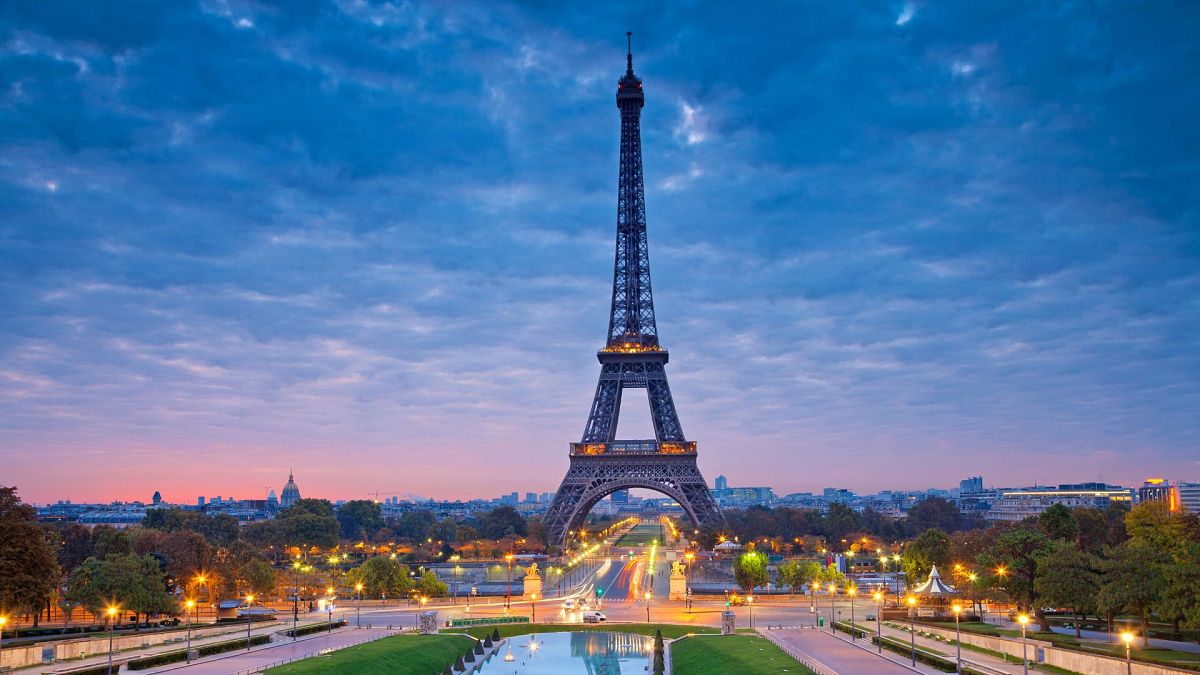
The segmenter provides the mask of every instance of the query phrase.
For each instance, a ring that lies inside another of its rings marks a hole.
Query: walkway
[[[940,672],[919,664],[916,669],[912,669],[825,633],[810,629],[784,629],[780,630],[764,630],[759,633],[790,653],[796,652],[809,658],[804,660],[817,662],[818,668],[822,665],[834,672],[822,675],[911,675],[915,672],[940,675]]]
[[[385,628],[358,629],[344,628],[329,634],[322,634],[293,641],[288,639],[243,651],[214,656],[191,664],[174,664],[156,669],[149,669],[139,672],[150,673],[175,672],[184,675],[227,675],[264,668],[281,662],[294,660],[323,652],[377,639],[399,633]]]

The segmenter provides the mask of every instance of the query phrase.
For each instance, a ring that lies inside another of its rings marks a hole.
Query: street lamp
[[[110,606],[106,608],[106,613],[109,623],[110,629],[108,657],[108,664],[107,671],[109,675],[113,672],[112,664],[113,656],[113,638],[115,619],[119,609],[115,606]]]
[[[2,657],[2,649],[3,631],[8,619],[6,616],[0,616],[0,657]]]
[[[753,629],[753,607],[754,597],[751,595],[747,595],[746,600],[749,612],[749,627]]]
[[[189,664],[191,660],[191,640],[193,611],[196,605],[195,601],[189,598],[185,603],[186,609],[188,616],[187,645],[186,656],[186,660]]]
[[[1129,631],[1123,631],[1121,634],[1121,638],[1125,645],[1127,668],[1127,675],[1132,675],[1131,654],[1131,646],[1135,638],[1134,634]]]
[[[960,620],[960,614],[962,610],[961,605],[957,604],[952,605],[952,610],[955,618],[956,634],[956,673],[962,673],[961,645]]]
[[[877,651],[880,655],[882,652],[882,641],[883,637],[881,631],[881,622],[882,606],[883,592],[876,591],[873,596],[877,604],[876,621],[877,619]]]
[[[835,600],[836,590],[836,585],[833,583],[829,583],[828,590],[830,594],[830,621],[829,626],[831,635],[835,635],[834,625],[836,620]]]
[[[815,601],[816,595],[820,587],[817,581],[811,582],[810,607],[810,613],[816,613],[816,605]]]
[[[684,555],[687,562],[687,574],[685,580],[685,604],[689,614],[691,613],[692,607],[692,597],[690,585],[690,577],[692,565],[695,558],[695,553],[689,552]]]
[[[458,554],[451,556],[450,560],[454,563],[454,586],[452,598],[452,604],[457,604],[457,587],[460,568],[457,562],[462,558]]]
[[[909,607],[910,625],[910,633],[911,651],[912,665],[915,669],[916,664],[915,631],[915,618],[917,601],[916,597],[910,595],[905,599]]]
[[[247,606],[246,616],[247,618],[247,650],[249,651],[251,646],[250,642],[251,638],[251,618],[252,614],[250,611],[253,602],[254,596],[253,594],[247,594],[246,598]]]
[[[535,593],[531,595],[530,601],[532,616],[532,623],[536,623],[536,606],[535,602],[537,598],[537,594]]]
[[[1025,675],[1028,675],[1028,666],[1026,632],[1026,627],[1030,621],[1029,616],[1025,614],[1021,614],[1016,618],[1021,626],[1022,640],[1023,664],[1023,671]]]
[[[856,587],[852,586],[848,587],[846,592],[850,596],[851,606],[851,616],[850,631],[852,642],[856,641],[855,622],[855,598],[857,591]]]
[[[355,584],[355,589],[358,595],[356,602],[356,628],[361,628],[361,616],[360,612],[361,608],[362,596],[364,586],[361,582]]]
[[[511,570],[512,562],[514,558],[513,554],[510,553],[505,555],[505,559],[507,563],[507,579],[506,577],[507,585],[505,606],[506,612],[510,606],[511,590]]]

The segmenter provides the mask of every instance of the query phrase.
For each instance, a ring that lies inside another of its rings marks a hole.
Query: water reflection
[[[622,633],[575,632],[536,634],[512,638],[509,645],[515,658],[511,663],[498,658],[491,659],[479,672],[485,675],[568,675],[573,673],[593,675],[617,675],[621,673],[644,673],[652,655],[653,638]]]

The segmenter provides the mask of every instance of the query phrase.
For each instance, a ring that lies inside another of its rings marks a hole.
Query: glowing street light
[[[361,614],[360,614],[362,598],[362,594],[364,587],[363,583],[359,582],[354,586],[358,596],[356,602],[356,628],[361,628]]]
[[[246,597],[247,609],[246,613],[247,621],[247,651],[249,651],[251,647],[251,624],[252,612],[250,611],[254,598],[254,594],[247,594]]]
[[[911,649],[912,666],[916,668],[915,649],[915,618],[917,601],[916,597],[911,595],[906,598],[906,602],[909,608]]]
[[[507,581],[505,605],[506,613],[510,606],[511,590],[511,568],[514,555],[511,553],[505,555],[505,559],[507,563],[507,576],[506,581]]]
[[[856,587],[852,586],[848,586],[846,592],[850,596],[851,604],[851,618],[850,631],[852,642],[856,641],[855,622],[855,597],[857,593]]]
[[[1134,634],[1129,631],[1123,631],[1120,636],[1125,646],[1127,665],[1127,675],[1132,675],[1131,646],[1135,638]]]
[[[753,629],[753,608],[754,596],[748,594],[746,597],[747,606],[749,611],[749,627]]]
[[[883,637],[881,631],[881,620],[882,608],[883,592],[877,591],[872,595],[877,604],[876,621],[877,619],[877,651],[880,655],[882,652],[882,641]]]
[[[193,614],[197,603],[191,599],[185,600],[185,606],[187,611],[188,617],[187,644],[186,655],[186,660],[189,664],[191,660],[191,638],[193,618]]]
[[[115,619],[118,612],[118,607],[109,605],[106,609],[106,615],[108,619],[110,628],[107,672],[110,675],[113,671],[112,665],[113,655],[113,636],[115,624]]]
[[[956,673],[961,673],[962,671],[961,644],[960,621],[960,616],[962,609],[961,605],[955,603],[952,607],[955,620],[956,632]]]
[[[644,598],[646,602],[647,622],[648,624],[650,621],[650,604],[652,596],[651,591],[646,591],[644,594]]]
[[[1030,620],[1029,616],[1026,614],[1021,614],[1016,618],[1021,626],[1022,638],[1023,666],[1024,675],[1028,675],[1028,666],[1026,632],[1026,628]]]

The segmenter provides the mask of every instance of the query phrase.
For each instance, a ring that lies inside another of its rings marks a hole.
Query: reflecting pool
[[[652,661],[653,637],[620,633],[584,632],[533,634],[511,638],[500,649],[478,672],[484,675],[569,675],[574,673],[595,675],[644,674]],[[511,654],[512,661],[504,660]]]

